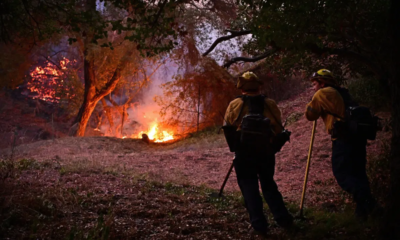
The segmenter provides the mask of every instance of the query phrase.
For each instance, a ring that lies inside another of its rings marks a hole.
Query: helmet
[[[242,90],[245,91],[252,91],[257,90],[260,85],[263,85],[263,81],[259,80],[259,79],[255,73],[248,71],[243,74],[243,75],[239,77],[239,79],[237,83],[237,88]]]
[[[321,69],[316,72],[314,72],[311,76],[310,80],[313,81],[317,81],[322,82],[326,84],[333,85],[337,85],[337,83],[333,76],[332,72],[326,69]]]

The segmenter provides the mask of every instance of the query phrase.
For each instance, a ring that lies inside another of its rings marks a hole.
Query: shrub
[[[370,107],[375,110],[386,110],[390,108],[390,103],[389,94],[378,80],[374,78],[366,78],[362,79],[353,79],[348,81],[348,88],[350,92],[354,99],[361,104],[366,105]]]

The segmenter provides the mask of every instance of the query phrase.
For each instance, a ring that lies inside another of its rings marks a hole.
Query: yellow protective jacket
[[[339,92],[335,89],[331,87],[326,87],[317,91],[314,95],[310,103],[307,104],[306,107],[305,115],[308,120],[312,121],[316,120],[320,117],[322,118],[325,124],[326,130],[331,135],[334,122],[341,120],[328,113],[332,113],[343,118],[345,114],[345,105],[342,97]]]
[[[241,114],[237,122],[235,124],[234,122],[237,118],[239,114],[243,104],[243,100],[241,98],[237,98],[231,101],[226,111],[224,119],[224,125],[234,125],[234,124],[238,126],[238,130],[240,130],[240,126],[242,119],[248,112],[248,107],[249,106],[245,105]],[[275,135],[283,131],[281,120],[281,113],[274,100],[266,98],[265,99],[264,112],[264,116],[270,119],[271,123],[271,129]],[[244,94],[250,96],[255,96],[259,94]]]

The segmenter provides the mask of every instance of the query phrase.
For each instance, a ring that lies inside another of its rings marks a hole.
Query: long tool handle
[[[317,123],[317,120],[315,120],[313,124],[311,139],[308,156],[305,175],[304,181],[302,194],[300,206],[300,214],[299,212],[300,217],[303,217],[303,206],[305,197],[306,189],[307,182],[308,178],[310,163],[312,153],[313,145],[315,134],[316,127]]]
[[[232,163],[228,172],[222,185],[220,189],[220,191],[218,195],[218,197],[221,197],[223,192],[223,190],[230,175],[230,174],[232,171],[234,164],[232,160]]]

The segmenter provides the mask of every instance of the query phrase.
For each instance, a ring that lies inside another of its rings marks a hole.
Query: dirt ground
[[[169,182],[199,186],[206,186],[218,190],[221,185],[232,162],[233,154],[228,149],[222,134],[213,134],[202,138],[188,139],[171,144],[147,144],[139,140],[133,139],[122,139],[103,137],[92,137],[78,138],[68,137],[51,140],[40,141],[24,145],[17,146],[14,150],[14,159],[33,159],[39,162],[53,162],[55,166],[67,172],[76,172],[82,169],[88,169],[133,175],[139,177],[164,183]],[[299,202],[301,194],[312,128],[312,122],[307,121],[303,116],[304,106],[312,98],[312,91],[308,90],[295,98],[279,103],[283,116],[289,122],[287,128],[292,132],[291,139],[276,156],[276,170],[275,179],[282,194],[286,201]],[[331,142],[329,136],[325,131],[323,123],[319,121],[317,127],[310,171],[306,204],[337,207],[336,201],[349,201],[348,196],[341,191],[335,182],[331,169]],[[388,138],[387,133],[379,132],[377,141],[368,142],[368,153],[378,153],[381,141]],[[225,191],[238,191],[234,170],[226,185]],[[11,148],[0,150],[0,154],[11,154]]]

